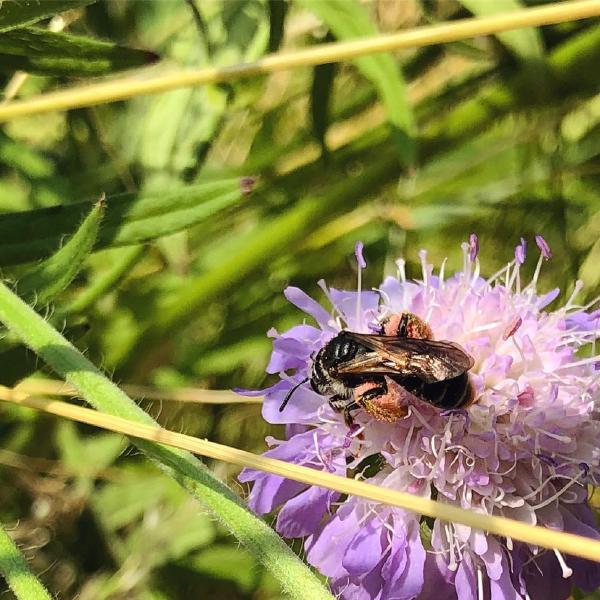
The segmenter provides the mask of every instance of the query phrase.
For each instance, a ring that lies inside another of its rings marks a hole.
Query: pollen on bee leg
[[[385,379],[387,390],[377,381],[371,381],[363,383],[355,389],[355,395],[357,403],[361,405],[368,413],[380,421],[393,422],[406,416],[408,412],[408,406],[412,403],[418,401],[418,398],[387,376],[383,379]]]
[[[388,317],[382,322],[384,335],[391,336],[403,335],[406,337],[424,339],[433,339],[433,333],[429,325],[422,319],[413,313],[405,312],[399,312]],[[406,331],[401,333],[401,324],[404,316],[406,316]]]

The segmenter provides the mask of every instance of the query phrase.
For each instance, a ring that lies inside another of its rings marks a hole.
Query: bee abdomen
[[[474,393],[467,373],[464,373],[454,378],[434,383],[426,383],[416,378],[412,377],[405,379],[401,383],[404,387],[423,400],[441,409],[447,410],[466,406],[472,402]]]

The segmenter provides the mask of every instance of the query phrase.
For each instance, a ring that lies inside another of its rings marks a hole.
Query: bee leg
[[[353,399],[339,395],[334,395],[329,399],[329,403],[332,409],[337,412],[342,413],[346,424],[349,428],[353,426],[353,422],[350,411],[360,408],[360,407]]]
[[[357,392],[359,392],[359,403],[362,404],[367,403],[375,399],[388,393],[388,386],[386,381],[383,379],[380,381],[374,382],[369,382],[367,389],[362,390],[358,389]]]
[[[354,422],[350,413],[350,411],[355,410],[360,408],[359,404],[353,401],[346,405],[343,411],[343,415],[345,423],[351,430],[354,426]]]

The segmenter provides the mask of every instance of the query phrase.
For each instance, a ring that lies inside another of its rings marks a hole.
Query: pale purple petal
[[[407,539],[403,539],[404,532],[398,531],[398,535],[392,542],[391,555],[381,571],[385,582],[383,597],[392,600],[411,600],[419,594],[424,584],[424,572],[426,553],[419,536],[417,523],[413,522],[410,526],[410,533]]]
[[[265,395],[262,407],[263,418],[268,422],[274,424],[286,424],[290,423],[311,424],[318,422],[317,411],[327,401],[324,397],[313,391],[307,383],[297,388],[284,410],[279,410],[287,394],[301,379],[296,380],[285,380],[276,388],[270,388]]]
[[[325,330],[330,330],[332,329],[329,323],[331,316],[322,306],[303,291],[297,287],[289,286],[284,290],[284,294],[287,300],[314,318],[321,328]]]
[[[467,553],[460,563],[456,572],[455,583],[457,595],[460,600],[477,600],[477,582],[471,558]]]
[[[373,291],[353,292],[338,290],[334,288],[329,288],[329,298],[335,308],[341,315],[349,330],[358,331],[367,328],[367,324],[378,314],[379,300],[379,294]],[[357,305],[360,301],[360,320],[358,323],[356,318],[357,312]]]
[[[362,525],[349,544],[342,560],[342,564],[350,576],[356,576],[365,574],[371,571],[381,559],[382,543],[382,523],[377,519],[372,518]]]
[[[332,502],[337,500],[339,494],[330,490],[312,486],[286,503],[279,513],[276,526],[277,531],[283,536],[287,538],[303,537],[314,533],[323,518],[329,510]]]

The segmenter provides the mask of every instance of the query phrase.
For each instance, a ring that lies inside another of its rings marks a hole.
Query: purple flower
[[[600,312],[586,312],[571,302],[548,313],[544,310],[559,292],[537,293],[539,264],[532,282],[521,285],[519,268],[526,251],[524,239],[500,279],[481,279],[478,265],[472,266],[478,250],[475,236],[464,246],[463,270],[448,278],[435,274],[424,251],[419,254],[423,271],[422,280],[407,281],[400,261],[398,277],[387,277],[376,291],[353,292],[330,289],[320,284],[333,308],[333,314],[296,288],[287,288],[285,297],[312,317],[317,325],[301,324],[284,333],[270,332],[274,345],[268,372],[279,373],[282,380],[264,392],[263,416],[268,422],[287,424],[287,440],[269,440],[269,456],[402,491],[492,515],[497,515],[600,539],[587,499],[587,484],[597,485],[600,475],[600,423],[595,419],[600,393],[597,367],[600,357],[576,352],[598,337]],[[301,484],[268,474],[245,469],[239,479],[253,483],[248,504],[260,515],[279,509],[276,528],[284,537],[303,537],[308,561],[328,577],[333,592],[342,599],[360,600],[499,599],[568,598],[573,585],[587,591],[600,585],[600,565],[439,520],[427,521],[407,511]],[[352,412],[354,426],[348,427],[342,415],[331,408],[328,399],[314,392],[309,382],[313,357],[342,328],[364,333],[382,331],[377,325],[403,310],[425,319],[437,340],[449,340],[461,345],[476,362],[469,375],[475,396],[472,404],[444,412],[406,393],[406,415],[391,423],[380,421],[361,408]],[[546,242],[535,238],[544,258],[551,256]],[[294,386],[298,386],[283,412],[279,407]]]

